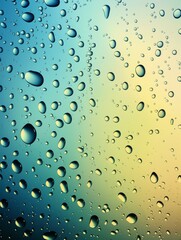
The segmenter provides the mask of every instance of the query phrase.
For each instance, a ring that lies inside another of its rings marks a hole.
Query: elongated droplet
[[[44,114],[46,111],[46,106],[45,102],[41,101],[40,103],[39,101],[38,108],[40,113]]]
[[[65,138],[62,137],[62,139],[61,137],[58,143],[58,147],[61,151],[65,146],[66,142]]]
[[[122,192],[121,191],[118,195],[118,197],[121,201],[125,203],[127,200],[127,199],[126,195]]]
[[[104,15],[104,16],[107,20],[110,14],[110,6],[108,5],[104,5],[102,9],[103,9]]]
[[[50,7],[56,7],[60,4],[60,0],[44,0],[45,4]]]
[[[144,102],[140,102],[137,106],[137,110],[140,111],[142,111],[144,108]]]
[[[30,12],[25,12],[24,14],[23,12],[22,19],[27,22],[32,22],[34,19],[34,15]]]
[[[47,232],[43,234],[43,239],[48,240],[53,240],[57,238],[57,233],[54,231],[49,231],[51,232]]]
[[[155,184],[156,183],[157,183],[159,179],[157,174],[155,172],[151,172],[153,173],[150,175],[150,181]]]
[[[55,36],[53,32],[50,32],[48,37],[51,42],[54,43],[55,41]]]
[[[137,65],[136,69],[135,70],[136,73],[138,77],[143,77],[144,76],[146,71],[145,72],[145,67],[142,65]]]
[[[62,181],[60,184],[61,191],[65,193],[69,192],[68,191],[68,183],[66,181]]]
[[[77,33],[75,29],[69,29],[67,32],[67,34],[68,36],[73,38],[77,36]]]
[[[11,166],[13,171],[18,174],[22,171],[22,164],[17,160],[15,160],[13,161]]]
[[[23,142],[27,144],[31,144],[35,141],[36,137],[37,134],[35,129],[32,125],[28,123],[28,124],[25,125],[22,129],[20,135]]]
[[[98,226],[99,222],[99,218],[95,215],[94,215],[92,216],[91,216],[89,224],[90,228],[96,228]]]
[[[31,71],[26,72],[25,76],[25,80],[30,84],[34,86],[40,87],[38,86],[41,86],[43,84],[44,80],[43,76],[38,72],[30,70]]]

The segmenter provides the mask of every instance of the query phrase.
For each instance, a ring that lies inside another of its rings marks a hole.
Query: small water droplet
[[[140,102],[137,106],[137,110],[140,111],[142,111],[144,108],[144,102]]]
[[[62,192],[67,193],[68,193],[68,183],[66,181],[62,181],[60,184],[60,188]]]
[[[76,30],[71,28],[71,29],[68,30],[67,33],[68,36],[73,38],[77,36],[77,34]]]
[[[135,71],[138,77],[143,77],[144,76],[146,71],[145,72],[145,67],[142,65],[137,65],[137,68],[136,66]]]
[[[131,224],[133,224],[137,222],[138,218],[136,214],[132,213],[128,214],[130,215],[127,215],[126,219],[128,223],[129,222]]]
[[[156,183],[157,183],[159,179],[157,174],[155,172],[151,172],[153,173],[150,175],[150,181],[155,184]]]
[[[18,174],[22,171],[22,164],[17,160],[15,160],[13,161],[11,166],[13,171]]]
[[[65,137],[64,139],[63,137],[61,138],[60,139],[58,143],[58,148],[61,150],[65,147],[66,143]]]
[[[124,204],[127,200],[127,199],[126,195],[122,192],[121,191],[118,195],[118,197]]]
[[[91,217],[89,223],[90,228],[96,228],[98,226],[99,222],[99,218],[95,215],[94,215],[92,216]]]
[[[158,112],[159,119],[160,118],[164,118],[166,115],[166,113],[164,109],[160,109]]]

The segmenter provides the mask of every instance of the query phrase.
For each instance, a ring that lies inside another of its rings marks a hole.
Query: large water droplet
[[[61,191],[65,193],[69,192],[68,191],[68,183],[66,181],[62,181],[60,184]]]
[[[77,33],[75,29],[69,29],[67,32],[67,34],[68,36],[73,38],[77,36]]]
[[[135,67],[135,71],[137,75],[137,76],[142,77],[144,76],[146,71],[145,72],[145,67],[142,65],[137,65],[136,69]]]
[[[1,146],[6,147],[8,147],[10,143],[9,139],[5,137],[3,137],[0,141]]]
[[[23,142],[27,144],[31,144],[35,141],[36,137],[37,134],[35,129],[32,125],[28,123],[28,124],[25,125],[22,129],[20,135]]]
[[[26,223],[25,219],[21,217],[17,217],[19,218],[16,218],[15,223],[16,226],[20,228],[21,228],[25,227]]]
[[[64,177],[66,174],[66,169],[62,166],[57,169],[57,173],[60,177]]]
[[[12,163],[11,168],[12,166],[12,169],[14,172],[19,174],[22,170],[22,165],[18,160],[14,160]]]
[[[49,240],[53,240],[57,238],[57,233],[55,231],[52,231],[44,233],[42,237],[44,238],[42,239]]]
[[[159,179],[157,174],[155,172],[151,172],[153,173],[150,175],[150,181],[155,184],[156,183],[157,183]]]
[[[89,224],[90,228],[96,228],[98,226],[99,222],[99,218],[95,215],[94,215],[92,216],[91,216]]]
[[[70,168],[73,169],[77,169],[79,167],[79,163],[76,161],[72,161],[69,165]]]
[[[173,13],[174,18],[175,18],[177,19],[181,17],[181,9],[176,9]]]
[[[127,215],[126,219],[128,223],[129,222],[131,224],[133,224],[137,222],[138,218],[136,214],[132,213],[128,214],[130,215]]]
[[[121,201],[125,203],[127,200],[127,199],[126,195],[122,192],[121,191],[118,195],[118,197]]]
[[[39,101],[38,108],[40,113],[44,114],[46,111],[46,106],[45,102],[41,101],[40,103]]]
[[[104,16],[107,20],[110,14],[110,6],[108,5],[104,5],[102,9],[103,9]]]
[[[37,87],[42,85],[44,81],[44,79],[42,75],[38,72],[30,70],[31,71],[26,72],[25,76],[25,80],[30,84],[34,86],[38,86]]]
[[[63,137],[61,138],[60,139],[58,143],[58,148],[61,150],[65,147],[66,143],[65,137],[64,139]]]
[[[159,119],[160,118],[164,118],[166,115],[166,113],[164,109],[160,109],[158,112]]]
[[[34,15],[30,12],[26,12],[22,14],[22,19],[27,22],[32,22],[34,19]]]
[[[37,199],[40,198],[41,194],[41,192],[38,188],[34,188],[31,192],[31,195],[32,197]]]
[[[50,7],[56,7],[60,4],[60,0],[44,0],[45,4]]]
[[[45,185],[47,185],[45,186],[49,188],[53,187],[54,183],[54,179],[52,178],[48,178],[46,181]]]

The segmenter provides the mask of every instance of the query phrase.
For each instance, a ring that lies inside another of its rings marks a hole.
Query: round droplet
[[[65,113],[63,117],[63,118],[65,122],[65,123],[70,124],[72,122],[72,118],[71,114],[67,113]]]
[[[176,9],[173,13],[174,18],[175,18],[177,19],[181,17],[181,9]]]
[[[23,142],[27,144],[31,144],[35,141],[36,137],[37,134],[35,129],[32,125],[28,123],[28,124],[25,125],[22,129],[20,135]]]
[[[110,40],[109,45],[113,50],[116,46],[116,41],[114,40]]]
[[[58,143],[58,148],[61,150],[65,147],[66,143],[65,137],[64,139],[63,137],[61,138],[60,139]]]
[[[160,109],[158,112],[159,119],[160,118],[164,118],[166,115],[166,113],[164,109]]]
[[[137,68],[136,66],[135,71],[138,77],[143,77],[144,76],[146,71],[145,72],[145,67],[142,65],[137,65]]]
[[[53,32],[50,32],[48,36],[49,40],[53,43],[55,42],[55,36]]]
[[[131,146],[129,145],[128,144],[125,148],[125,151],[129,154],[131,154],[133,150]]]
[[[98,226],[99,222],[99,218],[95,215],[94,215],[92,216],[91,217],[89,223],[90,228],[96,228]]]
[[[32,22],[34,19],[34,14],[33,14],[30,12],[26,12],[22,14],[22,19],[27,22]]]
[[[137,106],[137,110],[140,111],[142,111],[144,108],[144,102],[140,102]]]
[[[156,183],[157,183],[159,179],[157,174],[155,172],[151,172],[153,173],[150,175],[150,181],[155,184]]]
[[[64,92],[65,97],[66,96],[70,96],[73,95],[73,89],[71,88],[66,88]]]
[[[60,184],[60,188],[62,192],[67,193],[68,191],[68,183],[66,181],[62,181]]]
[[[36,199],[40,198],[41,194],[41,192],[38,188],[34,188],[31,192],[31,196]]]
[[[64,204],[63,202],[61,206],[62,210],[67,211],[69,208],[68,204],[64,202]]]
[[[54,179],[52,178],[48,178],[46,181],[45,185],[47,185],[45,186],[49,188],[53,187],[54,183]]]
[[[126,219],[128,223],[129,222],[131,224],[133,224],[137,222],[138,218],[136,214],[132,213],[128,214],[130,215],[127,215]]]
[[[157,205],[159,208],[163,208],[164,206],[163,202],[159,201],[157,201]]]
[[[25,8],[29,6],[29,1],[28,0],[24,0],[21,2],[21,6],[24,8]]]
[[[13,171],[18,174],[22,171],[22,164],[17,160],[15,160],[13,161],[11,166]]]
[[[50,7],[56,7],[60,4],[60,0],[44,0],[45,4]]]
[[[25,219],[21,217],[17,217],[19,218],[16,218],[15,223],[16,226],[20,228],[21,228],[25,227],[26,223]]]
[[[42,102],[39,102],[38,107],[39,112],[43,114],[46,112],[46,105],[44,101],[40,101]]]
[[[79,167],[79,163],[76,161],[72,161],[69,165],[70,168],[75,170],[76,169]]]
[[[103,9],[104,16],[107,20],[110,14],[110,6],[108,5],[104,5],[102,9]]]
[[[42,239],[49,240],[53,240],[57,238],[57,233],[55,231],[52,231],[44,233],[42,237],[44,238]]]
[[[38,87],[42,85],[44,81],[44,80],[43,76],[38,72],[34,71],[29,70],[31,71],[26,72],[25,76],[25,80],[30,84],[34,86],[37,86]]]
[[[127,200],[127,199],[126,195],[122,192],[121,191],[118,195],[118,197],[124,204]]]
[[[62,166],[63,167],[59,167],[57,170],[57,174],[61,177],[64,177],[66,174],[66,169]]]
[[[77,36],[77,33],[75,29],[69,29],[67,32],[67,34],[68,36],[73,38]]]
[[[1,146],[6,147],[8,147],[10,143],[9,139],[5,137],[4,137],[2,138],[1,138],[0,142]]]
[[[119,138],[121,136],[121,132],[118,130],[116,130],[116,132],[115,130],[113,134],[115,138]]]

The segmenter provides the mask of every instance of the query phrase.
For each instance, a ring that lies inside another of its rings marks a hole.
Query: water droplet
[[[17,217],[19,218],[16,218],[15,223],[16,226],[20,228],[21,228],[25,227],[26,223],[25,219],[21,217]]]
[[[79,167],[79,163],[76,161],[72,161],[69,165],[70,168],[75,170],[76,169]]]
[[[94,215],[92,216],[91,216],[89,224],[90,228],[96,228],[98,226],[99,222],[99,218],[95,215]]]
[[[50,32],[48,36],[49,40],[53,43],[55,42],[55,36],[53,32]]]
[[[181,9],[176,9],[173,13],[174,18],[175,18],[177,19],[181,17]]]
[[[27,144],[31,144],[35,141],[36,137],[37,134],[35,129],[32,125],[28,123],[29,124],[24,125],[24,126],[21,131],[20,135],[23,142]]]
[[[29,6],[29,1],[28,0],[24,0],[21,2],[21,6],[24,8],[25,8]]]
[[[63,204],[62,202],[61,208],[65,211],[67,211],[69,208],[68,204],[64,202]]]
[[[9,139],[5,137],[4,137],[2,138],[1,138],[0,142],[1,146],[6,147],[8,147],[10,143]]]
[[[63,117],[63,118],[65,122],[65,123],[70,124],[72,122],[72,118],[71,114],[67,113],[65,113]]]
[[[38,87],[42,85],[44,81],[44,80],[43,76],[38,72],[34,71],[29,70],[31,71],[26,72],[25,76],[25,80],[30,84],[34,86],[37,86]]]
[[[60,4],[60,0],[44,0],[45,4],[50,7],[56,7]]]
[[[109,72],[107,75],[107,76],[110,81],[114,81],[115,80],[115,76],[113,72]]]
[[[53,187],[54,183],[54,179],[52,178],[48,178],[46,181],[45,185],[47,185],[45,186],[49,188]]]
[[[34,188],[31,192],[31,196],[36,199],[40,198],[41,194],[41,192],[38,188]]]
[[[127,215],[126,219],[128,223],[129,222],[131,224],[133,224],[137,222],[138,218],[136,214],[132,213],[128,214],[130,215]]]
[[[121,191],[118,195],[118,197],[124,204],[127,200],[127,199],[126,195],[122,192]]]
[[[163,208],[164,206],[163,202],[159,201],[157,201],[157,205],[159,208]]]
[[[61,177],[64,177],[66,174],[66,169],[62,166],[63,167],[59,167],[57,170],[57,174]]]
[[[140,111],[142,111],[144,108],[144,102],[140,102],[137,106],[137,110]]]
[[[41,101],[40,103],[39,101],[38,108],[39,112],[43,114],[46,112],[46,106],[45,102]]]
[[[110,48],[114,49],[116,46],[116,41],[114,40],[110,40],[109,44]]]
[[[73,38],[77,36],[77,33],[75,29],[69,29],[67,32],[67,34],[68,36]]]
[[[53,240],[57,238],[57,233],[55,231],[52,231],[44,233],[42,237],[44,238],[42,239],[49,240]]]
[[[164,109],[160,109],[158,112],[159,119],[160,118],[164,118],[166,115],[166,113]]]
[[[78,201],[77,199],[77,205],[81,208],[83,208],[85,205],[85,201],[83,199],[79,199]]]
[[[61,138],[60,139],[58,143],[58,148],[61,150],[65,147],[66,143],[65,137],[64,139],[63,137]]]
[[[60,188],[62,192],[67,193],[68,193],[68,183],[66,181],[62,181],[60,184]]]
[[[125,151],[129,154],[131,154],[133,150],[131,146],[129,145],[128,144],[125,148]]]
[[[0,204],[0,208],[7,208],[8,206],[8,201],[5,199],[1,199]]]
[[[72,96],[73,94],[73,89],[68,87],[68,89],[67,87],[64,91],[64,95],[67,96]]]
[[[156,183],[157,183],[159,179],[157,174],[155,172],[151,172],[153,173],[150,175],[150,181],[155,184]]]
[[[108,5],[104,5],[102,9],[103,9],[104,16],[107,20],[110,14],[110,6]]]
[[[135,71],[138,77],[143,77],[144,76],[146,71],[145,72],[145,67],[142,65],[137,65],[137,68],[136,66]]]
[[[22,171],[22,164],[17,160],[15,160],[13,161],[11,166],[13,171],[18,174]]]
[[[27,22],[32,22],[34,19],[34,15],[33,14],[29,12],[26,12],[22,14],[22,19]]]

